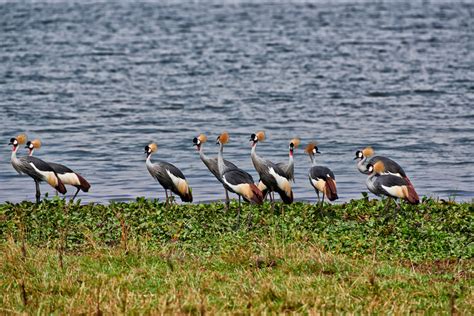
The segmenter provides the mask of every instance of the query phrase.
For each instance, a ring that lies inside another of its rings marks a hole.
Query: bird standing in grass
[[[322,166],[317,166],[316,163],[315,155],[320,153],[317,146],[315,142],[310,142],[312,143],[308,144],[305,150],[309,156],[311,160],[312,166],[309,171],[309,179],[311,184],[315,190],[318,197],[318,201],[320,201],[320,197],[319,192],[323,195],[321,203],[323,205],[325,195],[331,201],[338,199],[336,184],[336,180],[333,172],[329,168]]]
[[[229,201],[230,203],[228,191],[232,191],[229,186],[224,183],[221,176],[219,172],[217,157],[213,158],[208,157],[203,151],[203,144],[207,141],[207,137],[203,134],[201,134],[193,139],[193,143],[196,147],[199,152],[200,157],[203,162],[211,172],[217,179],[217,180],[223,184],[225,191],[226,200],[225,204],[227,209],[229,206]],[[224,160],[224,164],[227,168],[234,169],[238,169],[234,164],[227,160]]]
[[[35,181],[36,191],[36,203],[40,202],[41,193],[39,184],[43,181],[47,182],[49,184],[61,194],[65,194],[67,191],[64,185],[54,170],[49,164],[38,158],[28,156],[17,158],[17,152],[20,144],[26,144],[27,137],[24,133],[14,138],[11,138],[9,145],[12,145],[11,163],[14,169],[20,174],[25,174],[31,177]]]
[[[258,142],[264,141],[265,137],[264,131],[260,131],[250,136],[250,141],[252,142],[251,157],[253,164],[260,177],[260,181],[264,184],[270,194],[273,192],[277,192],[285,204],[291,204],[293,201],[293,193],[290,181],[287,178],[287,176],[283,170],[276,164],[257,155],[256,150],[256,146]],[[274,200],[271,196],[272,203]]]
[[[420,200],[415,190],[413,185],[410,180],[407,176],[404,170],[398,163],[391,159],[387,157],[381,156],[374,156],[374,151],[371,147],[367,147],[361,151],[357,151],[354,160],[360,159],[356,166],[361,173],[368,174],[369,172],[367,167],[370,163],[373,167],[378,161],[383,163],[378,165],[379,167],[374,171],[379,175],[391,175],[399,177],[403,179],[406,183],[412,193],[416,195],[416,200]],[[373,190],[372,192],[373,187],[368,185],[368,189],[373,193],[377,195]]]
[[[73,186],[77,189],[74,195],[70,200],[73,201],[81,189],[84,192],[88,192],[90,188],[89,182],[80,175],[64,165],[50,162],[47,162],[56,173],[60,179],[65,185],[69,185]],[[33,154],[35,149],[41,149],[41,141],[38,139],[34,139],[36,140],[26,142],[26,148],[28,148],[30,158]]]
[[[379,196],[384,195],[390,197],[403,199],[411,204],[419,204],[419,199],[418,195],[410,181],[402,177],[388,173],[386,173],[385,164],[383,161],[379,160],[373,164],[369,163],[367,166],[367,172],[369,175],[366,181],[367,188],[373,193]]]
[[[173,193],[179,196],[183,202],[192,202],[193,198],[191,189],[188,184],[184,175],[178,168],[171,164],[163,161],[157,161],[154,163],[151,162],[151,155],[156,152],[158,147],[154,142],[144,147],[147,155],[146,162],[146,166],[151,176],[159,182],[165,190],[166,198],[166,204],[170,206],[170,199]],[[170,196],[168,196],[168,190],[170,190]]]
[[[238,223],[240,223],[241,201],[241,196],[245,201],[259,204],[263,204],[263,197],[262,193],[254,183],[252,176],[248,173],[234,165],[226,165],[223,156],[223,151],[224,145],[228,143],[229,137],[228,133],[225,132],[219,135],[216,142],[220,145],[218,156],[218,168],[220,176],[224,185],[228,186],[229,190],[239,196]]]
[[[284,162],[277,163],[277,166],[281,168],[285,174],[285,177],[290,181],[291,181],[295,182],[294,175],[294,149],[298,147],[301,141],[297,138],[295,138],[290,141],[289,146],[289,158],[288,163],[284,163]],[[258,184],[259,189],[261,190],[264,196],[266,196],[268,192],[267,187],[263,184],[264,183],[260,180]]]

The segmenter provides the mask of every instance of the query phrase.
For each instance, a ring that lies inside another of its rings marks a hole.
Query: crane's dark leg
[[[39,182],[37,181],[35,181],[36,191],[36,203],[39,204],[40,202],[40,195],[41,197]]]
[[[168,193],[167,189],[165,189],[166,200],[166,204],[167,208],[169,205],[169,200]]]
[[[80,190],[80,188],[77,188],[77,190],[73,197],[72,196],[71,202],[74,201],[74,200],[79,192]]]
[[[320,201],[320,197],[319,192],[316,188],[315,190],[317,194],[318,202],[319,204]]]
[[[237,228],[240,227],[240,221],[241,205],[241,197],[239,194],[239,200],[238,215],[237,224]]]
[[[225,191],[226,198],[225,203],[225,209],[228,210],[230,206],[230,202],[228,190],[226,188]]]
[[[324,203],[325,194],[323,192],[322,196],[322,200],[321,205],[325,204]]]
[[[169,196],[170,201],[170,205],[174,204],[174,197],[171,190],[170,191],[170,198]]]

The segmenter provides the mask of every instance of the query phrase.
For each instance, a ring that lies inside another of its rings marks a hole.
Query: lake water
[[[258,179],[250,160],[249,134],[264,129],[268,139],[257,146],[259,154],[274,161],[286,161],[288,139],[298,136],[304,145],[315,139],[322,154],[317,161],[335,171],[340,201],[359,198],[365,189],[365,177],[355,169],[354,151],[371,144],[378,154],[393,158],[404,167],[420,195],[471,201],[474,197],[474,6],[468,3],[368,3],[358,2],[251,4],[238,2],[187,4],[176,3],[20,4],[0,4],[0,135],[4,145],[0,147],[0,201],[34,200],[34,183],[30,178],[18,176],[10,164],[9,138],[26,131],[30,138],[41,138],[44,146],[34,154],[40,158],[65,164],[83,175],[92,185],[91,193],[79,195],[82,200],[106,203],[113,200],[129,200],[139,196],[164,198],[164,191],[147,173],[143,148],[151,141],[158,142],[159,152],[153,157],[171,162],[181,169],[189,181],[196,201],[209,201],[223,198],[223,188],[207,170],[192,145],[192,138],[205,132],[210,138],[204,149],[209,154],[216,154],[215,136],[226,129],[232,140],[225,150],[225,156]],[[296,152],[296,180],[294,191],[295,199],[314,201],[316,196],[307,179],[309,159],[300,147]],[[43,183],[42,192],[54,192]]]

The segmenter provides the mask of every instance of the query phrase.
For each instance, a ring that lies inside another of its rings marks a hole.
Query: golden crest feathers
[[[158,147],[156,143],[152,143],[148,145],[151,150],[152,153],[153,151],[153,153],[157,151]]]
[[[19,144],[25,144],[27,140],[27,135],[23,133],[19,135],[16,137],[16,141],[17,140]]]
[[[297,138],[293,138],[290,142],[291,144],[292,142],[295,148],[299,146],[300,142],[301,141]]]
[[[203,134],[200,134],[198,137],[198,138],[201,143],[205,143],[207,140],[207,136]]]
[[[226,132],[223,132],[221,135],[220,133],[219,140],[221,144],[226,144],[228,142],[229,138],[229,134]]]
[[[383,162],[379,160],[380,161],[378,161],[373,165],[374,169],[374,172],[378,174],[380,174],[384,172],[385,172],[385,166]]]
[[[265,133],[264,131],[260,131],[256,133],[256,134],[258,141],[262,142],[263,141],[265,140]]]
[[[33,144],[33,148],[37,149],[41,148],[41,141],[38,139],[33,139],[35,140],[31,141],[31,144]]]
[[[364,157],[370,157],[374,155],[374,151],[372,147],[368,146],[369,147],[364,148],[362,151]]]
[[[313,154],[313,150],[317,145],[317,143],[315,142],[311,142],[306,146],[305,151],[305,152],[309,154]]]

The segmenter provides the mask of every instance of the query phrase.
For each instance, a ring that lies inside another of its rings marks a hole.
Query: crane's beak
[[[318,154],[323,154],[318,150],[315,152]]]
[[[359,157],[356,156],[353,160],[357,160]]]
[[[10,141],[8,144],[9,145],[13,145],[13,142]]]

